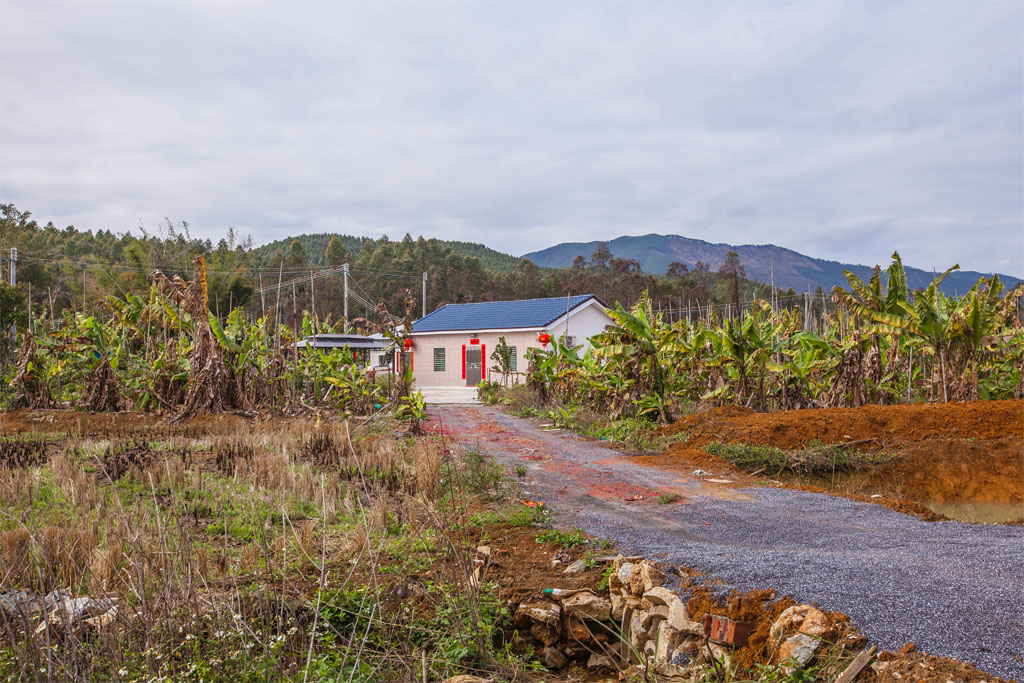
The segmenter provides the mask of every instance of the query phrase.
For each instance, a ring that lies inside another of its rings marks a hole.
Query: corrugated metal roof
[[[347,347],[352,350],[381,350],[385,348],[385,340],[359,335],[327,334],[319,334],[307,337],[295,344],[299,349],[311,346],[321,349],[339,349]]]
[[[460,304],[447,304],[413,323],[413,333],[427,332],[530,328],[545,327],[570,310],[574,309],[591,299],[598,299],[591,294],[568,297],[559,297],[506,301],[483,302]]]

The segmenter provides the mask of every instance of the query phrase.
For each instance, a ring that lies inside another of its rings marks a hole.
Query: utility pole
[[[343,315],[345,322],[345,330],[348,331],[348,287],[349,265],[350,264],[346,263],[342,265],[343,281]]]
[[[422,276],[422,317],[426,317],[427,313],[427,285],[428,273],[423,271]]]
[[[16,272],[17,248],[12,247],[10,250],[10,284],[12,288],[16,286]],[[16,343],[16,336],[17,332],[16,327],[16,323],[12,321],[11,328],[11,338],[13,343]]]

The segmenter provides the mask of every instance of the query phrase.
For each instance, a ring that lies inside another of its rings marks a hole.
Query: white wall
[[[605,327],[613,322],[605,312],[603,306],[595,301],[593,301],[570,312],[568,320],[564,315],[547,328],[549,332],[553,337],[560,339],[565,334],[574,337],[577,345],[585,343],[590,337],[603,331]]]
[[[433,333],[413,333],[413,369],[414,379],[418,387],[443,386],[465,386],[466,382],[462,375],[462,345],[470,345],[471,331]],[[516,347],[517,371],[524,374],[527,367],[526,352],[528,348],[542,348],[536,337],[542,330],[507,330],[476,333],[481,344],[486,347],[484,360],[487,380],[500,380],[500,376],[491,377],[491,368],[494,363],[490,358],[499,338],[504,337],[508,345]],[[612,322],[601,305],[595,302],[579,307],[571,312],[568,321],[568,334],[575,337],[576,344],[583,344],[590,337],[604,330],[605,326]],[[433,348],[444,348],[446,358],[445,371],[433,371]],[[554,337],[559,339],[566,330],[566,320],[564,315],[545,330]]]

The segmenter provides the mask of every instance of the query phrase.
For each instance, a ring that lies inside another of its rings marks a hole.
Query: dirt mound
[[[864,450],[901,446],[929,439],[946,438],[991,440],[1009,436],[1024,437],[1024,400],[1008,400],[939,404],[913,404],[851,408],[811,409],[758,413],[731,405],[686,416],[665,429],[666,435],[687,434],[686,445],[692,448],[702,447],[712,442],[738,442],[794,449],[805,447],[816,441],[827,444],[856,442]]]
[[[878,465],[862,471],[844,473],[827,481],[789,476],[783,478],[785,484],[812,490],[825,490],[861,499],[881,495],[886,499],[875,501],[930,519],[943,518],[927,511],[919,503],[1015,503],[1024,501],[1024,400],[937,404],[925,404],[785,411],[761,414],[741,408],[722,407],[686,416],[664,430],[669,434],[681,434],[687,437],[670,448],[664,458],[720,471],[736,471],[734,466],[700,449],[712,443],[742,443],[793,451],[819,444],[845,444],[855,451],[886,455]]]

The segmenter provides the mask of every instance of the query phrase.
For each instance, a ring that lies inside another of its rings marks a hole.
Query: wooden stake
[[[860,652],[836,680],[835,683],[851,683],[856,677],[870,662],[877,651],[877,646],[873,646]]]

